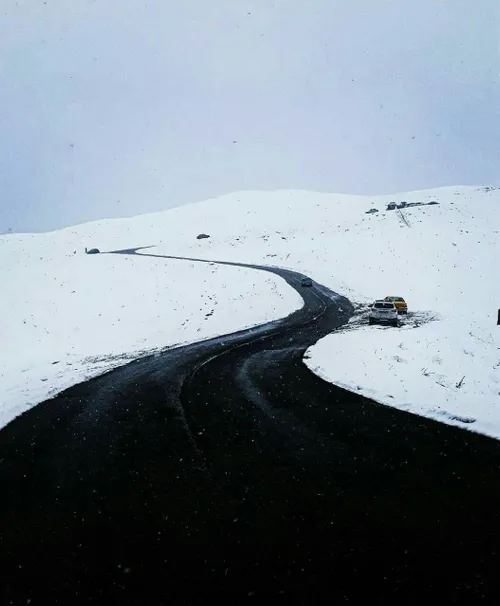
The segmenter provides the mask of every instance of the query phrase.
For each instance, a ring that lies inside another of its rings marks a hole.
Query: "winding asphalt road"
[[[351,303],[320,285],[300,289],[300,274],[281,269],[250,266],[277,273],[304,296],[305,306],[285,319],[239,333],[175,349],[133,363],[69,389],[18,418],[0,432],[0,604],[98,604],[190,603],[221,597],[228,601],[256,603],[263,597],[283,598],[287,603],[344,602],[362,596],[376,602],[393,598],[410,603],[429,597],[445,599],[448,604],[496,597],[500,559],[500,442],[385,407],[325,383],[310,372],[301,361],[307,347],[346,321],[352,312]],[[160,257],[136,248],[115,253]]]

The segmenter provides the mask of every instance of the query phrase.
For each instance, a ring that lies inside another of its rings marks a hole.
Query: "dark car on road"
[[[313,284],[311,278],[307,277],[303,277],[301,280],[301,286],[304,287],[311,287]]]

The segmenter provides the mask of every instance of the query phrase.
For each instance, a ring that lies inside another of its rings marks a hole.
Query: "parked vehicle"
[[[301,280],[301,286],[304,287],[311,287],[313,284],[311,278],[307,277],[303,277]]]
[[[391,302],[382,300],[378,300],[373,303],[369,313],[369,325],[378,324],[389,324],[393,326],[398,326],[398,312],[394,302]]]
[[[384,301],[389,301],[394,303],[396,307],[399,314],[407,314],[408,312],[408,307],[406,302],[403,297],[395,296],[388,296],[384,298]]]
[[[390,202],[387,206],[387,210],[394,210],[398,207],[397,206],[396,202]]]

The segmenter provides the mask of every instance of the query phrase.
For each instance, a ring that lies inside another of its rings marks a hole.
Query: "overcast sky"
[[[155,211],[241,189],[295,188],[334,192],[378,194],[454,184],[500,185],[500,0],[0,0],[0,231],[41,231],[103,217],[124,216]]]

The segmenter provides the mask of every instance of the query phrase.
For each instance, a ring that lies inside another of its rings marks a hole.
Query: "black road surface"
[[[420,603],[423,598],[441,598],[447,603],[499,602],[500,442],[385,407],[321,381],[301,363],[305,348],[349,319],[353,309],[348,301],[319,285],[300,289],[301,274],[269,267],[303,295],[306,306],[284,320],[145,358],[69,389],[18,418],[0,432],[0,604],[169,604],[206,602],[215,597],[231,603],[262,603],[263,597],[288,603],[350,603],[361,597],[375,603]],[[355,365],[357,354],[345,351]],[[116,253],[136,254],[137,248]]]

